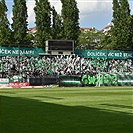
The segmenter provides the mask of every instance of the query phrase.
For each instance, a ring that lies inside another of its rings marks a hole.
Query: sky
[[[114,0],[76,0],[77,2],[77,6],[79,10],[79,23],[81,28],[89,28],[94,27],[99,30],[100,30],[106,26],[111,23],[112,17],[112,1]],[[35,18],[34,9],[33,9],[35,5],[35,0],[26,0],[27,4],[28,16],[28,27],[31,28],[35,26]],[[13,0],[5,0],[8,10],[7,15],[9,20],[11,24],[12,22],[12,10]],[[54,6],[56,10],[59,14],[61,14],[61,10],[62,6],[60,0],[49,0],[51,6]],[[133,0],[128,0],[129,2],[131,13],[132,15],[133,13]]]

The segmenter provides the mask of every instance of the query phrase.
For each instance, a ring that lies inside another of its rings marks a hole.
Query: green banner
[[[87,86],[90,85],[98,85],[102,86],[100,85],[109,86],[124,86],[124,85],[128,86],[132,86],[133,84],[133,75],[131,74],[119,74],[103,73],[98,73],[100,74],[93,75],[83,74],[81,78],[81,80],[82,84]]]
[[[124,75],[122,74],[118,74],[117,76],[118,82],[117,80],[119,86],[120,85],[128,85],[126,86],[130,85],[128,86],[133,85],[133,74],[124,74]]]
[[[113,50],[75,50],[74,53],[80,56],[87,58],[97,58],[112,59],[126,59],[131,58],[129,59],[133,58],[133,51],[127,51]]]
[[[39,56],[40,54],[44,54],[45,53],[44,49],[40,48],[25,48],[19,47],[21,48],[17,47],[0,47],[0,56],[27,56],[31,57],[32,56]]]
[[[66,87],[71,86],[82,86],[83,84],[81,82],[81,74],[80,76],[78,75],[66,75],[68,76],[63,75],[59,77],[59,84],[60,88],[62,86],[68,86]]]
[[[133,86],[133,75],[131,74],[120,74],[116,73],[118,74],[105,73],[93,74],[95,75],[91,74],[91,75],[84,73],[86,74],[79,75],[81,76],[77,75],[65,76],[60,76],[59,79],[59,86]]]

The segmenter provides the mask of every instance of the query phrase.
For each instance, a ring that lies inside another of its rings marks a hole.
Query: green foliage
[[[54,7],[52,7],[52,29],[51,33],[52,35],[52,39],[62,39],[62,31],[63,29],[62,20],[61,16],[57,13]]]
[[[28,33],[26,36],[26,40],[28,45],[28,47],[35,47],[33,46],[34,44],[34,36],[32,34]]]
[[[28,32],[27,24],[28,26],[27,17],[28,17],[27,13],[26,0],[14,0],[13,11],[13,19],[12,17],[13,21],[12,27],[13,31],[14,42],[15,46],[16,44],[28,46],[28,42],[27,44],[28,41],[26,35],[27,37],[27,30]]]
[[[49,39],[51,39],[51,11],[50,2],[49,4],[48,0],[36,0],[35,9],[34,7],[36,18],[35,16],[36,20],[35,22],[36,24],[36,36],[35,34],[36,45],[39,46],[45,47],[45,41]]]
[[[133,49],[133,16],[132,14],[129,18],[130,29],[131,33],[130,31],[131,43],[131,49]]]
[[[97,49],[101,48],[101,47],[100,43],[104,35],[102,31],[97,31],[95,28],[89,31],[81,31],[80,35],[78,39],[78,44],[77,48],[86,49]]]
[[[2,14],[2,4],[0,0],[0,17]]]
[[[117,49],[131,49],[132,45],[132,34],[133,36],[131,29],[132,24],[131,21],[131,16],[129,6],[129,4],[127,0],[113,0],[113,20],[112,18],[113,25],[111,30],[107,36],[106,37],[107,41],[103,41],[107,43],[104,47],[104,48]]]
[[[1,5],[0,10],[0,45],[4,45],[2,46],[6,45],[10,45],[12,43],[11,40],[11,31],[9,27],[10,26],[9,22],[7,18],[7,11],[8,11],[7,7],[5,3],[5,0],[1,0],[0,5]]]
[[[77,43],[80,32],[79,21],[79,9],[77,8],[77,4],[75,0],[61,0],[62,4],[62,10],[63,26],[63,38],[67,40],[73,40]]]
[[[112,36],[111,35],[111,31],[112,30],[108,31],[105,33],[104,34],[101,41],[100,40],[100,45],[101,49],[114,49],[111,38]],[[114,44],[115,44],[115,43],[114,42]]]

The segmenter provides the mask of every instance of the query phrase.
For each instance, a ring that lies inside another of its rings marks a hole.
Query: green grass
[[[92,87],[94,88],[88,87],[67,87],[63,88],[56,88],[34,89],[0,89],[0,133],[132,133],[133,131],[133,102],[132,104],[133,96],[133,87]]]

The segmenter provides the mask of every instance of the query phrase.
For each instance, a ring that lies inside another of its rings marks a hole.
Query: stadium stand
[[[12,57],[8,56],[1,56],[0,59],[0,78],[9,78],[19,74],[20,79],[23,78],[21,79],[25,80],[31,77],[42,77],[48,75],[77,75],[82,73],[99,72],[120,73],[126,73],[131,74],[133,69],[132,59],[106,59],[98,58],[96,59],[79,57],[78,55],[58,55],[56,56],[49,56],[29,57],[22,57],[18,58],[17,56]]]

